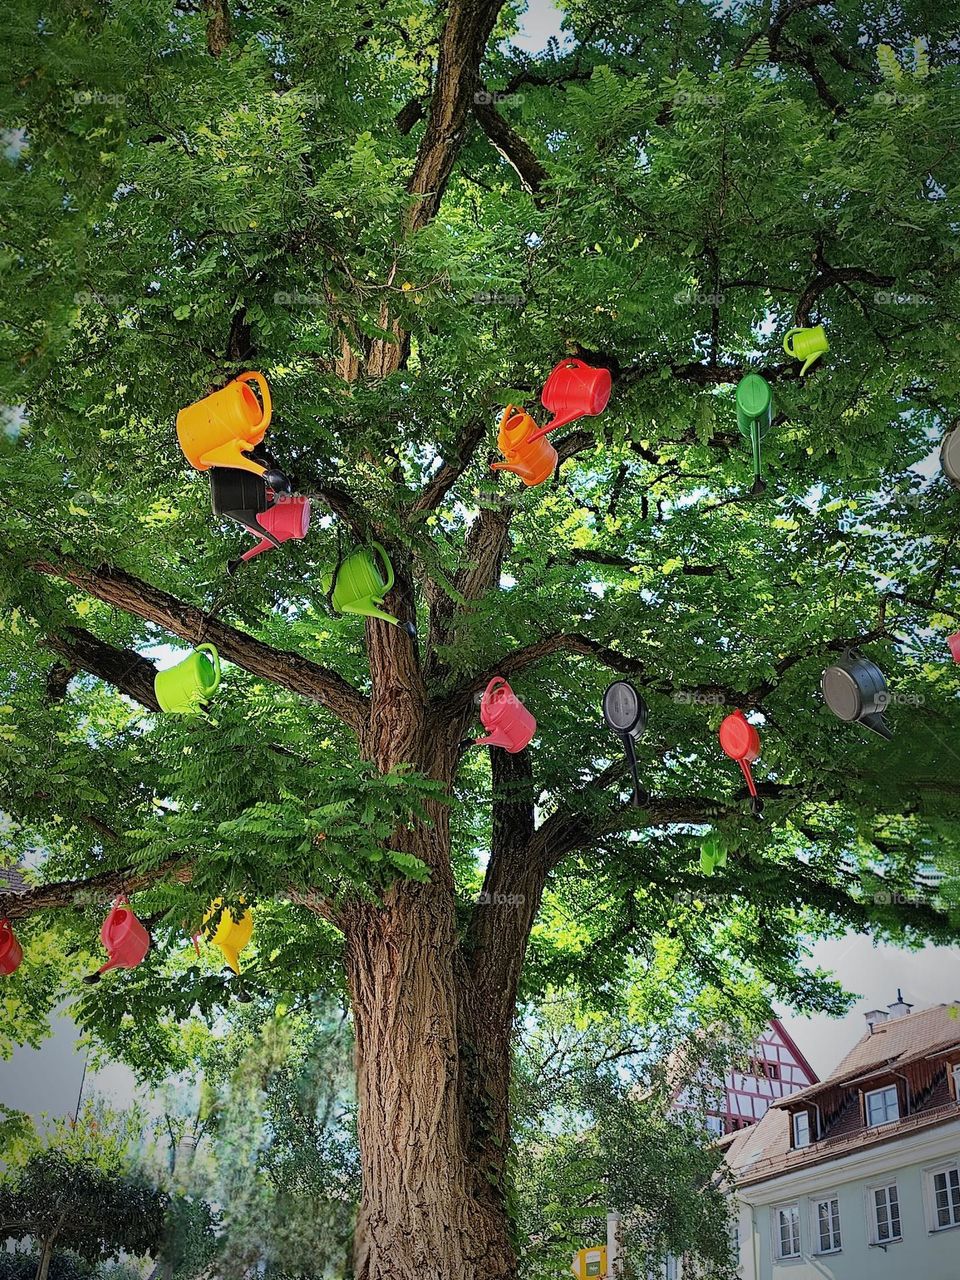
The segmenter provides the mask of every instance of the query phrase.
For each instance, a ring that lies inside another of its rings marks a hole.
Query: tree
[[[35,1280],[48,1280],[54,1249],[68,1250],[91,1263],[117,1257],[124,1251],[140,1256],[156,1249],[162,1238],[169,1199],[145,1181],[105,1171],[90,1160],[72,1159],[62,1151],[50,1149],[37,1152],[0,1187],[0,1228],[5,1239],[33,1237],[41,1249]]]
[[[37,0],[18,8],[5,182],[17,206],[5,259],[8,429],[4,452],[1,806],[11,819],[11,849],[45,851],[37,888],[0,904],[31,944],[49,926],[85,972],[109,897],[125,889],[155,934],[145,965],[85,992],[78,1014],[106,1046],[154,1077],[178,1065],[175,1025],[196,1007],[211,1017],[230,989],[188,946],[211,898],[254,903],[258,935],[249,983],[286,1001],[347,985],[355,1024],[362,1191],[354,1253],[358,1280],[514,1275],[509,1215],[509,1063],[517,999],[571,981],[602,1007],[616,1005],[631,956],[673,986],[696,976],[737,1001],[742,977],[802,1006],[836,1003],[835,988],[803,967],[805,936],[852,927],[917,943],[955,938],[958,789],[945,767],[958,724],[943,635],[958,618],[955,498],[916,469],[942,434],[956,397],[956,51],[944,16],[925,0],[870,8],[844,0],[737,6],[566,4],[564,37],[533,58],[511,41],[517,11],[494,0],[284,5],[63,3],[54,13]],[[243,537],[210,519],[205,485],[176,448],[174,413],[247,367],[266,371],[278,409],[268,442],[318,508],[310,536],[226,575]],[[569,352],[616,374],[610,410],[560,436],[556,479],[531,490],[489,471],[497,411],[509,401],[535,405],[548,369]],[[831,719],[816,694],[821,668],[852,643],[884,667],[897,700],[893,744]],[[158,716],[152,680],[170,642],[212,642],[232,667],[207,720]],[[386,606],[420,636],[380,621],[331,616],[324,577],[352,543],[384,543],[397,572]],[[535,746],[515,756],[467,750],[478,694],[495,673],[508,678],[540,722]],[[599,721],[601,693],[614,674],[633,679],[651,705],[641,760],[649,804],[631,807],[618,747]],[[748,368],[763,373],[777,398],[765,496],[749,495],[750,457],[735,427],[732,388]],[[714,731],[734,706],[763,719],[759,824]],[[834,349],[805,374],[779,348],[788,326],[824,323]],[[698,847],[709,830],[727,839],[728,864],[706,877]],[[888,81],[873,51],[883,41],[908,70]],[[25,964],[14,980],[38,1004],[37,977]]]

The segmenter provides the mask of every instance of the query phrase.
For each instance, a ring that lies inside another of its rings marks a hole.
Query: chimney
[[[898,988],[896,1001],[888,1005],[889,1015],[890,1019],[895,1019],[907,1016],[913,1007],[913,1005],[904,1001],[901,990]]]
[[[876,1026],[885,1022],[892,1016],[884,1009],[874,1009],[864,1014],[869,1030],[872,1035]]]

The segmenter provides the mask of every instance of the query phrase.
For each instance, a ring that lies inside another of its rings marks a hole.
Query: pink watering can
[[[299,495],[279,495],[274,505],[256,514],[246,527],[255,532],[255,525],[262,529],[263,535],[258,545],[249,549],[240,557],[241,561],[246,561],[290,539],[303,539],[308,531],[311,512],[310,499]],[[232,561],[229,566],[232,573],[239,561]]]
[[[542,404],[555,418],[528,437],[528,442],[535,440],[558,428],[584,416],[596,416],[606,408],[612,391],[612,375],[608,369],[592,367],[578,358],[571,357],[562,361],[553,369],[544,386],[541,397]]]
[[[954,662],[960,663],[960,631],[952,634],[946,639]]]
[[[137,967],[145,957],[150,947],[150,936],[147,930],[134,914],[126,897],[120,894],[116,899],[101,928],[101,941],[108,954],[109,959],[97,972],[84,980],[89,983],[97,982],[103,973],[118,967],[130,969]]]
[[[535,719],[517,698],[506,680],[498,676],[490,680],[482,697],[480,708],[480,717],[489,736],[475,739],[475,745],[485,745],[501,747],[511,753],[517,753],[528,745],[536,732],[537,726]]]
[[[762,808],[750,767],[760,756],[760,740],[758,730],[749,723],[741,710],[737,710],[724,718],[720,726],[719,735],[720,744],[725,754],[739,763],[751,797],[751,808],[755,817],[760,817]]]
[[[0,922],[0,975],[7,976],[13,974],[19,966],[23,957],[22,948],[16,937],[8,920],[3,918]]]

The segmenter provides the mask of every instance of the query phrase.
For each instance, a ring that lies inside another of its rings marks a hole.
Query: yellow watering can
[[[784,337],[783,347],[786,354],[805,362],[800,371],[802,376],[819,357],[829,351],[829,342],[823,326],[791,328]]]
[[[245,455],[262,441],[272,416],[272,405],[269,388],[265,378],[259,372],[249,371],[239,375],[220,390],[179,411],[176,423],[177,434],[182,450],[193,466],[202,471],[214,467],[237,468],[263,476],[267,468]],[[253,381],[261,391],[259,401],[250,386]]]
[[[253,918],[251,910],[245,906],[239,920],[235,920],[230,908],[223,906],[223,900],[218,898],[209,907],[204,917],[204,926],[220,911],[220,920],[211,939],[212,944],[220,949],[227,964],[236,974],[240,974],[239,954],[250,942],[253,932]]]

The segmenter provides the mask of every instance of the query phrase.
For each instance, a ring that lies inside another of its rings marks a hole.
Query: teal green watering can
[[[337,571],[332,597],[333,606],[339,613],[364,615],[377,618],[395,625],[399,625],[397,618],[383,611],[379,607],[394,584],[395,579],[393,567],[384,547],[373,541],[370,546],[379,555],[385,570],[386,578],[382,577],[371,551],[364,547],[360,547],[351,552],[341,563]],[[324,580],[324,590],[329,593],[333,574],[327,574]]]
[[[744,376],[737,385],[736,395],[737,420],[740,434],[751,441],[753,454],[754,476],[752,492],[757,495],[765,490],[765,484],[761,476],[761,458],[760,443],[773,421],[773,398],[770,386],[762,376],[751,373]]]
[[[221,675],[219,654],[213,644],[201,644],[188,658],[173,667],[157,672],[155,679],[155,694],[162,710],[169,713],[188,714],[198,714],[204,709],[204,705],[219,687]]]

